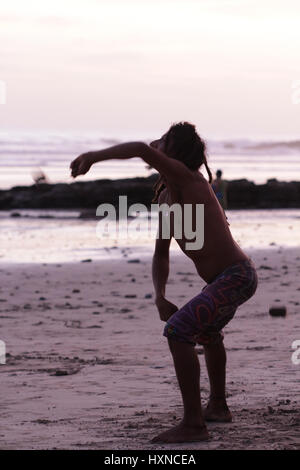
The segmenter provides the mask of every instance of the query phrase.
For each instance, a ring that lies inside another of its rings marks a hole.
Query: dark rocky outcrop
[[[27,209],[89,209],[93,210],[100,204],[105,202],[117,205],[119,195],[127,195],[129,205],[135,203],[142,203],[149,207],[153,197],[153,185],[157,178],[157,174],[146,178],[135,178],[115,180],[99,180],[87,182],[76,182],[69,184],[41,184],[29,186],[22,186],[0,191],[0,210]],[[300,182],[280,182],[274,179],[268,181],[264,184],[256,184],[245,179],[228,181],[228,209],[265,208],[300,208]]]
[[[263,208],[300,208],[300,181],[284,182],[278,181],[275,179],[270,179],[264,184],[256,184],[245,179],[228,182],[228,205],[230,209],[254,208],[258,209]]]

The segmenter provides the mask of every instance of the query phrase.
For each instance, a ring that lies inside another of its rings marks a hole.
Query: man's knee
[[[187,342],[183,342],[170,338],[168,338],[168,342],[170,351],[171,351],[172,355],[174,355],[178,353],[180,354],[181,352],[186,351],[192,349],[194,349],[195,345]]]
[[[197,337],[198,341],[197,342],[202,345],[204,349],[208,350],[220,347],[220,345],[223,345],[224,335],[222,330],[216,332],[207,334],[203,334]]]
[[[209,343],[205,344],[203,344],[204,351],[205,353],[207,352],[214,351],[222,349],[222,351],[225,347],[224,346],[223,338],[224,340],[223,334],[221,337],[221,335],[213,341]]]

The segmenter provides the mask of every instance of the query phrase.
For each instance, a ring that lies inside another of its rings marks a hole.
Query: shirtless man
[[[204,204],[204,246],[198,250],[186,250],[186,243],[192,241],[183,237],[176,240],[183,252],[192,260],[199,275],[207,283],[201,292],[180,309],[165,297],[165,291],[169,270],[169,248],[172,235],[172,227],[168,238],[157,236],[152,266],[153,280],[156,296],[155,301],[161,320],[166,322],[163,335],[167,337],[183,401],[184,415],[180,424],[156,436],[151,442],[164,443],[187,442],[207,440],[209,436],[204,421],[229,422],[232,418],[225,399],[225,377],[226,355],[223,343],[222,328],[232,319],[237,307],[254,295],[257,285],[257,277],[254,265],[233,239],[224,213],[209,183],[198,169],[204,164],[211,183],[211,173],[207,164],[204,143],[197,133],[193,125],[185,122],[173,125],[160,139],[153,142],[149,146],[140,142],[131,142],[118,145],[99,151],[82,154],[71,163],[72,177],[86,173],[94,163],[110,159],[126,159],[138,156],[159,172],[160,176],[155,188],[159,204],[165,202],[170,205],[178,202],[184,209],[183,204]],[[195,347],[197,343],[203,345],[210,384],[210,399],[203,414],[200,393],[200,367]],[[193,216],[192,225],[196,221]],[[161,235],[161,219],[159,233]]]

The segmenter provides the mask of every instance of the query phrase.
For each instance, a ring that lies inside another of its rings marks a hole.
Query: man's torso
[[[190,238],[186,238],[184,227],[182,230],[182,238],[175,238],[182,251],[193,261],[199,274],[206,282],[210,282],[226,268],[236,262],[249,259],[233,239],[223,210],[214,194],[213,189],[200,172],[194,172],[193,177],[190,184],[183,188],[179,188],[167,181],[167,187],[161,194],[159,200],[159,204],[166,203],[170,206],[176,203],[182,207],[182,213],[184,214],[184,204],[191,204],[193,213],[192,224],[195,229],[196,217],[196,204],[204,204],[204,246],[200,249],[186,249],[186,244],[191,242]],[[174,236],[174,221],[171,217],[171,236]]]

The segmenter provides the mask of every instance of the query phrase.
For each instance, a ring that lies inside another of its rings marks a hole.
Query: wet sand
[[[7,351],[6,365],[0,365],[2,395],[0,407],[0,449],[275,449],[300,449],[300,366],[292,363],[292,342],[300,338],[300,250],[271,247],[265,250],[248,251],[257,266],[260,281],[256,295],[239,309],[235,317],[225,329],[225,343],[228,353],[227,393],[234,420],[231,424],[208,424],[211,440],[201,443],[164,445],[150,444],[150,438],[180,421],[182,413],[181,400],[166,340],[162,335],[163,325],[154,306],[151,276],[151,258],[147,256],[135,259],[134,254],[118,259],[55,264],[14,264],[2,263],[0,271],[1,278],[0,299],[0,339],[6,341]],[[167,289],[167,297],[179,306],[198,293],[204,284],[197,275],[191,262],[180,255],[174,255],[171,259],[170,277]],[[201,384],[204,405],[209,392],[202,348],[197,346],[201,365]],[[288,312],[286,318],[271,318],[268,312],[270,305],[285,305]]]

